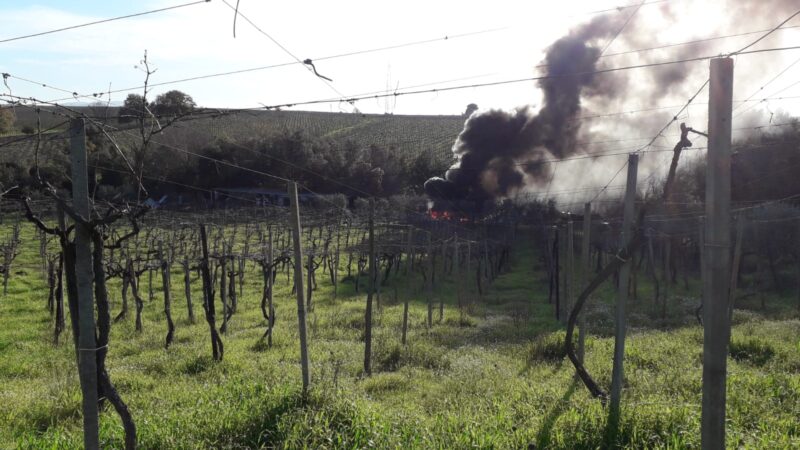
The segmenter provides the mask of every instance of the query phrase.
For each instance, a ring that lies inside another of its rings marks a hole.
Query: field
[[[285,276],[278,276],[276,296],[277,320],[272,349],[259,340],[266,326],[258,307],[262,283],[252,263],[239,307],[223,337],[226,358],[218,363],[212,361],[206,323],[187,322],[182,283],[173,283],[173,312],[176,322],[176,343],[166,351],[162,343],[166,330],[159,289],[149,302],[145,291],[144,332],[135,333],[132,316],[112,328],[107,368],[137,423],[140,448],[247,448],[597,448],[611,445],[626,448],[699,448],[702,330],[694,318],[699,281],[672,286],[667,322],[651,319],[651,288],[640,275],[638,300],[630,301],[622,423],[613,443],[605,440],[606,412],[587,392],[562,354],[563,325],[554,319],[541,262],[531,241],[524,239],[514,248],[511,269],[500,275],[481,300],[474,291],[463,318],[455,305],[453,275],[438,284],[434,298],[445,302],[444,317],[428,331],[422,280],[414,275],[391,277],[383,288],[375,319],[373,375],[362,374],[365,293],[355,294],[352,283],[343,283],[334,301],[330,282],[322,276],[309,319],[312,389],[306,398],[301,393],[296,307]],[[16,261],[7,296],[0,299],[0,448],[81,448],[80,396],[74,350],[67,330],[59,347],[51,344],[52,321],[45,307],[47,288],[39,269],[38,242],[29,226],[23,227],[22,252]],[[763,311],[753,297],[741,302],[735,314],[728,379],[728,445],[732,448],[800,448],[800,324],[792,293],[770,297]],[[610,284],[602,288],[586,310],[590,336],[587,342],[587,367],[605,388],[610,384],[614,290]],[[122,428],[114,411],[107,407],[101,416],[101,439],[103,448],[121,448]],[[408,345],[400,345],[402,298],[411,297]],[[118,311],[120,285],[111,283],[112,309]],[[178,281],[183,274],[175,264],[172,278]],[[194,283],[194,298],[201,298],[199,281]]]

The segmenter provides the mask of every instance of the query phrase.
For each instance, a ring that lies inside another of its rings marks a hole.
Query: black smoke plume
[[[609,38],[619,27],[617,19],[601,16],[552,44],[546,54],[547,73],[545,78],[538,81],[543,93],[543,105],[537,114],[528,107],[519,108],[514,111],[493,110],[472,113],[452,148],[457,161],[446,173],[444,178],[436,177],[427,180],[423,187],[430,198],[452,202],[468,199],[476,202],[507,197],[525,185],[545,184],[552,175],[552,165],[545,162],[553,158],[560,159],[575,153],[577,137],[580,121],[574,120],[581,109],[581,94],[583,89],[592,85],[595,77],[592,73],[602,50],[593,45],[598,39]]]

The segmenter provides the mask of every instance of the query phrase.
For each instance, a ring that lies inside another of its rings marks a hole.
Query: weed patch
[[[775,353],[773,347],[768,343],[764,342],[758,338],[752,337],[737,339],[735,338],[731,340],[729,353],[732,358],[738,361],[742,361],[747,362],[756,366],[762,366],[771,360]]]
[[[562,360],[566,355],[564,343],[566,335],[564,332],[555,332],[538,336],[530,345],[527,354],[528,364],[532,365],[538,362],[557,362]]]

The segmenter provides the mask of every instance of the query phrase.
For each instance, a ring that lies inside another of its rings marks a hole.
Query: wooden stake
[[[660,297],[660,290],[659,281],[656,272],[653,247],[653,230],[650,229],[647,236],[647,246],[648,268],[654,288],[653,307],[654,314],[656,314]]]
[[[189,258],[187,254],[184,258],[182,265],[184,273],[184,291],[187,305],[188,319],[191,324],[195,324],[195,319],[192,300],[191,287],[191,274]]]
[[[223,322],[220,328],[221,334],[226,334],[228,321],[231,315],[228,297],[229,290],[227,282],[228,278],[227,271],[227,245],[223,238],[222,245],[222,253],[220,259],[220,270],[221,274],[220,279],[220,297],[223,309]]]
[[[738,217],[737,224],[736,239],[733,258],[730,285],[730,297],[729,320],[732,320],[739,275],[739,271],[742,253],[742,243],[744,231],[745,219],[743,215]]]
[[[372,306],[373,292],[375,288],[376,276],[375,244],[374,235],[374,199],[370,197],[368,228],[369,226],[369,240],[368,279],[369,277],[368,285],[367,300],[365,314],[365,330],[364,371],[366,375],[371,375],[371,355],[372,333]]]
[[[274,254],[272,228],[270,227],[268,231],[267,261],[268,265],[266,270],[268,271],[267,275],[268,279],[265,281],[268,283],[267,298],[268,322],[267,343],[268,347],[272,347],[273,336],[275,320],[275,311],[273,301],[274,282],[275,278],[273,265]]]
[[[591,268],[590,254],[591,214],[591,202],[584,203],[583,225],[582,248],[580,279],[578,286],[578,291],[582,291],[587,285]],[[584,352],[586,332],[586,323],[584,315],[580,314],[578,317],[578,323],[579,329],[577,355],[582,364],[584,361]]]
[[[303,389],[303,393],[307,394],[310,384],[310,366],[307,342],[307,332],[305,302],[303,284],[302,235],[301,230],[297,189],[297,184],[291,180],[288,184],[288,192],[291,210],[290,214],[293,236],[294,258],[294,277],[297,302],[298,326],[300,345],[300,353]]]
[[[454,281],[459,312],[462,318],[464,314],[463,307],[463,300],[460,267],[460,263],[459,246],[458,235],[454,233],[453,242],[453,255],[451,272],[454,274]]]
[[[99,424],[96,352],[96,338],[93,291],[93,274],[90,226],[79,222],[75,224],[75,274],[77,283],[79,324],[78,349],[79,376],[82,394],[82,405],[84,432],[84,448],[90,450],[99,448]],[[86,220],[90,219],[90,213],[84,119],[73,119],[71,123],[71,166],[73,204],[76,213]]]
[[[701,427],[701,447],[707,450],[725,448],[725,429],[727,358],[730,333],[729,298],[730,276],[730,253],[731,145],[732,98],[733,82],[733,58],[717,58],[710,61],[708,148],[706,172],[706,233],[704,262],[707,268],[704,286],[704,312],[703,377]]]
[[[555,288],[555,316],[557,320],[561,321],[561,303],[560,280],[561,276],[560,271],[560,246],[559,231],[558,226],[554,228],[553,252],[554,276],[553,284]]]
[[[565,324],[568,315],[567,312],[571,310],[574,299],[574,278],[575,274],[574,255],[574,223],[570,220],[567,224],[567,237],[566,248],[567,258],[565,282],[566,287],[565,292],[565,303],[564,308],[565,314],[563,314],[562,320]]]
[[[666,319],[670,287],[671,283],[670,270],[670,265],[672,242],[671,236],[664,236],[663,261],[663,279],[664,285],[662,303],[662,309],[661,313],[662,319]]]
[[[628,284],[633,256],[633,252],[619,270],[619,282],[615,318],[615,339],[610,398],[609,423],[609,430],[615,436],[619,424],[622,387],[624,376],[624,355],[626,332],[626,305],[628,298]],[[627,181],[623,215],[622,244],[623,248],[627,247],[634,233],[634,203],[636,195],[638,164],[638,154],[629,154]]]
[[[402,326],[402,334],[401,341],[402,345],[406,345],[407,339],[408,316],[409,302],[409,298],[411,293],[410,284],[407,280],[407,286],[409,286],[406,290],[404,297],[403,319]],[[411,268],[413,259],[411,250],[413,243],[413,228],[409,227],[408,230],[408,238],[406,248],[406,253],[407,257],[405,263],[405,267],[404,271],[407,277],[410,278]]]
[[[433,313],[433,284],[434,262],[432,243],[432,233],[428,230],[426,247],[428,266],[428,275],[426,279],[427,312],[427,325],[429,329],[432,327]]]

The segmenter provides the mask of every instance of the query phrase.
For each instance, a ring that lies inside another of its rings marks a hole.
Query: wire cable
[[[800,57],[786,67],[780,72],[765,83],[744,100],[735,107],[733,109],[734,112],[740,107],[742,106],[760,92],[784,74],[795,65],[800,62]]]
[[[436,42],[445,41],[503,30],[508,28],[496,28],[492,29],[476,31],[405,43],[326,56],[312,59],[314,61],[320,61],[371,53]],[[207,79],[241,74],[302,64],[302,61],[295,61],[248,68],[189,77],[156,83],[149,83],[147,87],[157,87]],[[142,85],[87,94],[79,94],[75,92],[62,89],[56,89],[73,95],[69,97],[50,100],[55,102],[73,99],[77,97],[84,98],[97,97],[104,94],[110,94],[126,92],[143,89]],[[466,77],[462,77],[450,80],[405,87],[405,89],[468,79],[489,76],[485,74]],[[384,90],[357,95],[365,95],[386,91]],[[43,83],[36,83],[46,87],[51,87]]]
[[[127,15],[104,19],[100,20],[72,26],[25,35],[10,38],[0,39],[0,44],[24,39],[56,33],[109,22],[146,15],[167,11],[209,2],[211,0],[200,0],[178,5],[131,14]]]
[[[421,90],[387,93],[364,96],[356,96],[347,98],[325,99],[293,102],[264,106],[265,109],[276,109],[307,105],[343,102],[352,102],[382,98],[445,92],[457,90],[471,89],[520,83],[547,79],[611,73],[619,71],[629,70],[708,60],[718,57],[718,55],[705,56],[666,61],[639,64],[635,65],[610,68],[566,74],[538,76],[466,85],[461,85],[435,89]],[[738,55],[794,50],[800,49],[800,45],[792,46],[744,51]]]
[[[800,84],[800,80],[774,92],[767,97],[759,99],[755,99],[756,103],[755,103],[744,109],[739,111],[738,113],[733,116],[734,119],[757,107],[760,103],[765,102],[769,102],[767,101],[774,98],[779,99],[782,97],[775,97],[776,95],[789,89],[799,84]],[[788,98],[793,98],[791,97],[785,97]]]
[[[782,26],[795,17],[800,13],[800,9],[776,26],[754,41],[746,45],[739,50],[729,54],[728,57],[734,56],[742,53],[749,48],[753,46],[770,35],[774,32],[781,28]]]
[[[298,63],[308,70],[318,79],[339,96],[345,96],[339,90],[335,88],[331,82],[330,78],[325,77],[318,74],[310,59],[306,60],[302,60],[290,51],[268,33],[262,29],[239,10],[238,6],[234,7],[227,2],[227,0],[222,0],[223,5],[224,4],[234,11],[235,15],[239,16],[252,26],[256,30],[267,38],[284,52],[290,56]]]
[[[723,35],[674,43],[651,47],[624,51],[602,55],[601,58],[605,58],[630,54],[635,53],[640,53],[680,46],[688,45],[736,37],[746,36],[770,31],[770,29],[763,29],[733,34]],[[800,25],[792,25],[794,26],[781,27],[778,31],[800,28]]]
[[[642,0],[633,12],[628,16],[626,20],[611,39],[609,40],[603,48],[600,54],[600,58],[604,54],[610,46],[627,26],[631,20],[637,13],[644,4],[646,0]]]
[[[314,58],[313,61],[320,61],[371,53],[436,42],[505,30],[511,27],[501,27],[428,39],[369,49],[355,51]],[[215,73],[199,75],[156,83],[149,84],[150,87],[156,87],[206,79],[247,73],[302,64],[302,61],[295,61],[288,62]],[[644,52],[676,46],[685,45],[713,40],[742,36],[762,32],[768,30],[760,30],[748,32],[702,39],[641,49],[632,50],[599,56],[603,58],[634,53]],[[90,94],[81,94],[76,97],[87,98],[97,97],[105,93],[111,94],[132,91],[142,89],[143,85],[104,91],[100,91]],[[55,102],[69,100],[75,98],[74,96],[51,100]],[[384,90],[362,94],[357,94],[358,96],[384,92]],[[533,68],[546,68],[547,64],[539,64]],[[800,26],[782,27],[781,30],[800,27]],[[61,90],[74,95],[74,91]]]
[[[678,113],[674,115],[672,119],[652,138],[648,144],[635,152],[636,153],[651,146],[662,134],[668,127],[678,120],[678,117],[705,88],[711,82],[708,77],[702,85],[693,96],[691,96],[684,106]],[[800,9],[793,14],[778,25],[761,36],[749,44],[737,51],[730,53],[728,57],[735,55],[755,52],[746,50],[751,47],[782,27],[786,23],[800,13]],[[627,165],[627,161],[623,165],[614,175],[611,179],[593,198],[590,202],[594,200],[602,194]]]

